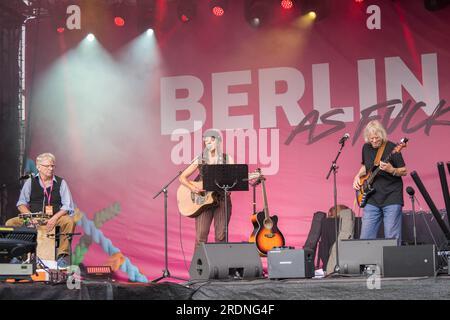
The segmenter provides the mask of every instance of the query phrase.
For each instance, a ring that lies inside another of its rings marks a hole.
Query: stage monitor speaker
[[[373,270],[374,267],[378,266],[380,270],[380,275],[383,274],[383,247],[393,246],[397,246],[397,239],[352,239],[348,240],[339,240],[339,260],[340,272],[346,274],[358,274],[365,273],[366,270]]]
[[[267,256],[268,268],[268,275],[269,279],[305,278],[311,278],[315,276],[314,259],[314,251],[309,249],[301,249],[297,250],[280,248],[282,249],[273,249],[269,251]]]
[[[196,249],[193,256],[189,271],[191,281],[192,280],[225,279],[229,278],[233,279],[244,279],[258,278],[262,276],[262,262],[256,247],[255,243],[201,243]]]
[[[410,246],[388,247],[383,247],[383,261],[384,277],[411,277],[434,276],[438,266],[436,249],[434,245],[420,245],[418,246]]]

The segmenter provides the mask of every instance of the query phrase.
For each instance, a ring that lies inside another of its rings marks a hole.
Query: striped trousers
[[[232,211],[232,207],[230,198],[228,198],[228,215],[225,214],[225,203],[224,199],[219,199],[219,206],[210,209],[205,211],[195,218],[196,233],[196,237],[195,246],[197,247],[201,242],[206,243],[208,242],[208,237],[211,225],[214,219],[215,242],[224,242],[225,240],[226,223],[229,223]]]

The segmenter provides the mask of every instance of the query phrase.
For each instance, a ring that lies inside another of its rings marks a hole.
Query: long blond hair
[[[369,136],[371,133],[374,134],[380,138],[381,138],[384,143],[387,139],[387,133],[385,129],[381,123],[377,120],[371,120],[367,125],[364,130],[364,139],[366,143],[369,143]]]

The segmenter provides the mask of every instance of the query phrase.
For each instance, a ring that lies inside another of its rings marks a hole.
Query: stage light
[[[365,0],[355,0],[356,3],[361,3]]]
[[[54,28],[59,34],[64,33],[64,32],[66,28],[66,21],[67,17],[66,8],[60,3],[54,4],[56,5],[50,8],[49,9],[49,13],[51,17]]]
[[[137,20],[136,18],[138,31],[142,33],[146,32],[150,29],[152,29],[155,25],[155,11],[156,13],[155,3],[151,2],[141,1],[142,2],[138,2],[137,13]]]
[[[94,34],[90,33],[89,33],[86,38],[87,38],[88,41],[91,42],[95,40],[95,38]]]
[[[114,18],[114,22],[116,26],[121,27],[125,25],[125,21],[124,18],[120,17],[121,16],[117,16]]]
[[[196,5],[194,1],[192,0],[179,0],[178,3],[177,8],[178,18],[184,23],[191,21],[195,16],[196,14]]]
[[[273,11],[273,7],[271,7],[271,2],[264,0],[247,0],[245,3],[245,7],[244,11],[246,20],[254,27],[259,27],[266,23],[271,15]]]
[[[146,33],[148,36],[152,36],[154,34],[154,30],[150,28],[150,29],[147,30]]]
[[[282,0],[280,3],[281,7],[286,10],[288,10],[292,8],[294,4],[292,0]]]
[[[112,279],[112,271],[111,266],[86,266],[82,264],[80,264],[80,271],[82,278],[92,280],[102,280],[111,281]]]
[[[308,14],[308,16],[312,19],[316,19],[317,15],[314,11],[310,11]]]
[[[332,11],[332,5],[331,3],[335,0],[323,0],[319,1],[309,0],[304,0],[300,2],[302,15],[305,15],[307,19],[309,19],[315,23],[319,21],[324,19],[330,15]]]
[[[250,22],[251,25],[255,27],[259,27],[259,26],[261,22],[259,18],[255,17],[256,18],[252,18]]]
[[[212,11],[215,16],[223,16],[225,12],[223,8],[219,6],[214,6],[216,7],[213,7]]]
[[[223,16],[225,13],[227,6],[227,0],[212,0],[210,3],[210,8],[212,13],[216,16]]]

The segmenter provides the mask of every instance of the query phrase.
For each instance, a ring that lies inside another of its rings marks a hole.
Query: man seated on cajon
[[[69,262],[69,238],[67,234],[72,233],[74,228],[74,222],[71,216],[74,212],[74,205],[69,188],[65,180],[58,176],[54,175],[55,165],[55,156],[50,153],[42,153],[36,159],[36,163],[39,174],[31,177],[27,179],[22,188],[19,199],[17,203],[18,210],[23,214],[29,213],[42,212],[50,217],[46,223],[46,228],[47,232],[54,230],[55,226],[60,226],[60,243],[57,254],[57,264],[59,268],[64,268],[68,266]],[[6,226],[18,227],[24,225],[24,219],[17,217],[7,220]]]

